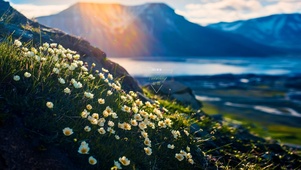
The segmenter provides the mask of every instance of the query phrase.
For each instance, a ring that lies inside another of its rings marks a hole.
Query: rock
[[[69,48],[78,52],[82,56],[81,59],[91,64],[96,63],[96,69],[100,69],[103,67],[108,70],[116,77],[122,77],[122,85],[124,90],[129,91],[136,91],[143,92],[134,78],[132,78],[126,70],[118,64],[111,61],[106,58],[106,53],[95,47],[94,47],[87,41],[81,38],[70,35],[63,32],[59,30],[50,28],[28,19],[23,15],[10,6],[8,2],[0,1],[0,40],[5,40],[5,37],[9,37],[11,35],[13,39],[20,39],[25,42],[33,41],[34,44],[38,45],[46,42],[50,43],[54,42],[62,45],[66,48]]]
[[[166,81],[160,84],[150,84],[146,85],[147,88],[152,89],[157,93],[165,97],[173,100],[174,99],[180,103],[186,106],[190,106],[195,110],[199,110],[202,106],[201,102],[196,99],[195,96],[190,88],[184,85],[179,82],[175,81]]]
[[[197,124],[195,123],[191,125],[190,128],[190,133],[195,135],[197,137],[203,137],[209,134],[207,133],[209,132],[203,131],[203,129],[201,129],[201,127]]]

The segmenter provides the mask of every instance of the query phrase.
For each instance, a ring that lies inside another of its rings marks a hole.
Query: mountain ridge
[[[256,18],[245,20],[240,20],[232,22],[221,22],[213,24],[208,25],[208,27],[233,33],[245,36],[245,37],[250,38],[252,37],[259,43],[276,47],[281,47],[291,49],[296,49],[301,51],[301,38],[295,35],[301,35],[301,13],[293,13],[291,14],[277,14]]]
[[[88,40],[94,45],[103,49],[109,56],[122,57],[155,56],[266,56],[271,55],[284,54],[284,52],[278,49],[259,44],[251,40],[239,35],[226,33],[215,29],[204,27],[186,20],[183,16],[176,14],[172,8],[163,3],[149,3],[141,5],[133,6],[118,5],[113,8],[107,4],[83,3],[78,3],[57,14],[49,16],[40,17],[36,19],[41,23],[49,26],[58,28],[71,34],[83,37]],[[71,11],[77,8],[76,15]],[[135,11],[139,11],[139,15],[135,15]]]

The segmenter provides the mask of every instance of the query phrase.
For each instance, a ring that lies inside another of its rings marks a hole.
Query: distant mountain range
[[[227,32],[234,33],[241,35],[254,40],[259,43],[276,47],[282,47],[292,49],[297,49],[301,50],[301,14],[282,14],[274,15],[246,20],[237,21],[233,22],[222,22],[214,24],[209,25],[208,27],[217,29],[218,30],[222,30]]]
[[[162,3],[152,3],[136,6],[125,6],[118,4],[78,3],[59,13],[54,15],[37,18],[38,22],[53,27],[58,28],[70,34],[80,36],[86,39],[92,44],[100,48],[106,52],[108,56],[119,57],[157,56],[257,56],[280,55],[285,55],[287,51],[256,42],[253,38],[249,39],[241,35],[198,25],[188,21],[182,16],[176,14],[172,8]]]

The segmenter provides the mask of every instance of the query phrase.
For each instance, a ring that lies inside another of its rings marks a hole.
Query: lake
[[[246,74],[250,73],[255,74],[278,75],[289,74],[301,74],[301,58],[295,57],[143,57],[142,59],[128,58],[108,58],[111,60],[119,64],[125,68],[132,76],[141,76],[145,77],[159,74],[162,75],[174,76],[205,75],[228,74],[228,73],[235,74]]]

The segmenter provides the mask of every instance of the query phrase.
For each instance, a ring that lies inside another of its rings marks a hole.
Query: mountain
[[[37,45],[46,42],[50,43],[54,42],[62,45],[66,48],[69,48],[78,52],[82,57],[81,59],[89,63],[96,63],[96,69],[100,69],[103,67],[107,69],[116,77],[123,77],[123,84],[124,89],[128,90],[141,91],[141,90],[136,81],[129,75],[125,69],[118,64],[111,61],[106,58],[106,54],[101,50],[90,45],[90,43],[84,39],[69,35],[59,30],[50,28],[28,19],[23,15],[11,7],[9,3],[2,0],[0,0],[0,41],[6,41],[7,37],[11,37],[14,39],[21,39],[21,41],[27,42],[31,41]]]
[[[122,57],[151,56],[264,56],[268,55],[283,54],[280,50],[263,45],[257,43],[240,35],[228,33],[218,30],[201,26],[188,21],[182,16],[176,14],[172,8],[162,3],[151,3],[135,6],[126,6],[118,4],[77,3],[58,14],[36,18],[40,23],[60,29],[74,35],[80,36],[88,40],[94,45],[103,49],[109,56]]]
[[[277,47],[283,47],[293,49],[299,49],[301,52],[301,14],[296,13],[294,14],[280,14],[263,17],[247,20],[243,20],[232,22],[222,22],[209,25],[208,27],[211,28],[237,34],[242,35],[248,38],[251,38],[257,42],[260,43]]]

